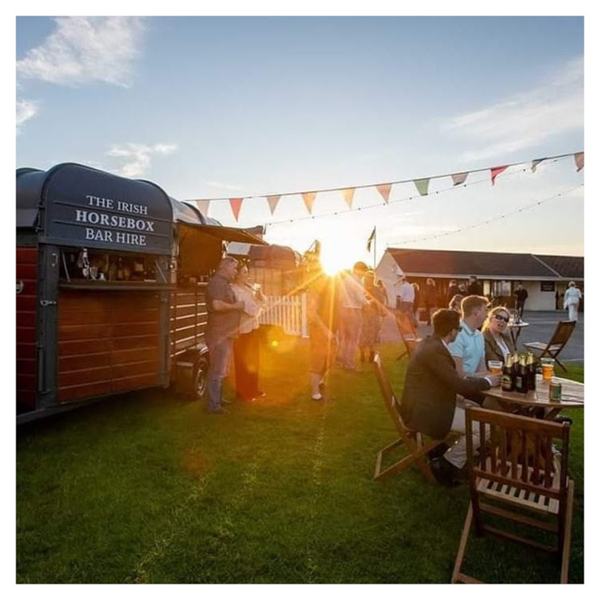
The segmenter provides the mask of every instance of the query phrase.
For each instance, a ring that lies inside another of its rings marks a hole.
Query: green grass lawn
[[[369,364],[363,373],[333,372],[328,386],[331,402],[319,405],[308,396],[306,344],[282,344],[264,362],[263,386],[269,398],[251,405],[233,404],[229,416],[207,415],[200,403],[181,400],[162,390],[122,396],[22,428],[17,437],[17,581],[25,583],[168,583],[449,583],[468,502],[467,486],[449,489],[429,483],[414,469],[380,482],[372,481],[376,451],[396,438]],[[471,540],[464,571],[489,582],[558,582],[558,568],[547,555],[488,537]],[[577,486],[570,574],[570,582],[583,582],[583,411],[574,409],[570,466]],[[397,363],[398,345],[382,347],[383,362],[398,391],[402,389],[406,359]],[[572,367],[573,377],[582,380],[583,368]]]

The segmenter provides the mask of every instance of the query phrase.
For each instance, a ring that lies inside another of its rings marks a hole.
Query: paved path
[[[522,345],[526,342],[540,341],[545,342],[549,340],[559,320],[566,320],[566,311],[525,311],[524,321],[530,323],[529,327],[524,328],[519,339],[519,349],[524,349]],[[578,323],[567,345],[560,355],[559,359],[577,363],[584,363],[584,315],[580,312]],[[400,339],[392,317],[388,316],[384,321],[382,331],[382,343],[391,342],[398,342]],[[422,323],[419,327],[419,334],[422,338],[431,333],[431,327]]]

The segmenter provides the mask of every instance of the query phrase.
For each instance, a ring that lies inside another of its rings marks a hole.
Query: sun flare
[[[337,244],[333,243],[328,244],[324,243],[321,252],[321,264],[326,274],[332,276],[346,269],[351,269],[353,264],[359,260],[364,260],[360,252],[353,252],[351,248],[348,248],[347,244],[341,243]]]

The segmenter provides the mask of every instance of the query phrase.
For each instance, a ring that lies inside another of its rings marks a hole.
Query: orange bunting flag
[[[531,171],[534,173],[535,173],[538,165],[546,159],[543,158],[541,159],[536,159],[532,161],[531,167]]]
[[[425,179],[414,180],[413,182],[421,196],[425,196],[428,195],[428,189],[430,178]]]
[[[495,180],[497,176],[508,168],[508,164],[507,166],[503,166],[495,167],[491,169],[491,180],[493,186],[495,184]]]
[[[349,188],[342,191],[343,196],[350,209],[352,208],[354,195],[355,193],[355,189],[353,188]]]
[[[267,199],[269,206],[271,214],[272,216],[274,213],[274,211],[281,197],[281,195],[275,195],[271,196],[268,196]]]
[[[574,158],[577,169],[577,173],[578,172],[584,167],[584,152],[574,154]]]
[[[197,200],[193,201],[201,213],[204,217],[208,216],[208,212],[210,204],[210,200]]]
[[[456,173],[458,174],[453,174],[451,177],[453,182],[453,186],[464,184],[468,176],[468,173]]]
[[[389,196],[391,191],[392,185],[393,184],[384,184],[376,186],[376,188],[383,198],[386,203],[390,202],[389,201]]]
[[[317,193],[313,192],[302,193],[302,197],[309,213],[312,214],[312,210],[316,197]]]
[[[234,217],[237,223],[243,200],[243,198],[230,198],[230,204]]]

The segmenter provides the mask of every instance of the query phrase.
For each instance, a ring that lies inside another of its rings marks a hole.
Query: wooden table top
[[[517,392],[509,392],[503,391],[501,387],[495,387],[483,392],[486,395],[497,399],[500,401],[530,407],[537,407],[558,408],[562,409],[569,408],[583,408],[584,404],[584,384],[558,377],[553,378],[562,384],[562,396],[560,401],[553,401],[549,399],[549,383],[543,381],[542,376],[538,374],[536,377],[536,390],[524,394]]]

